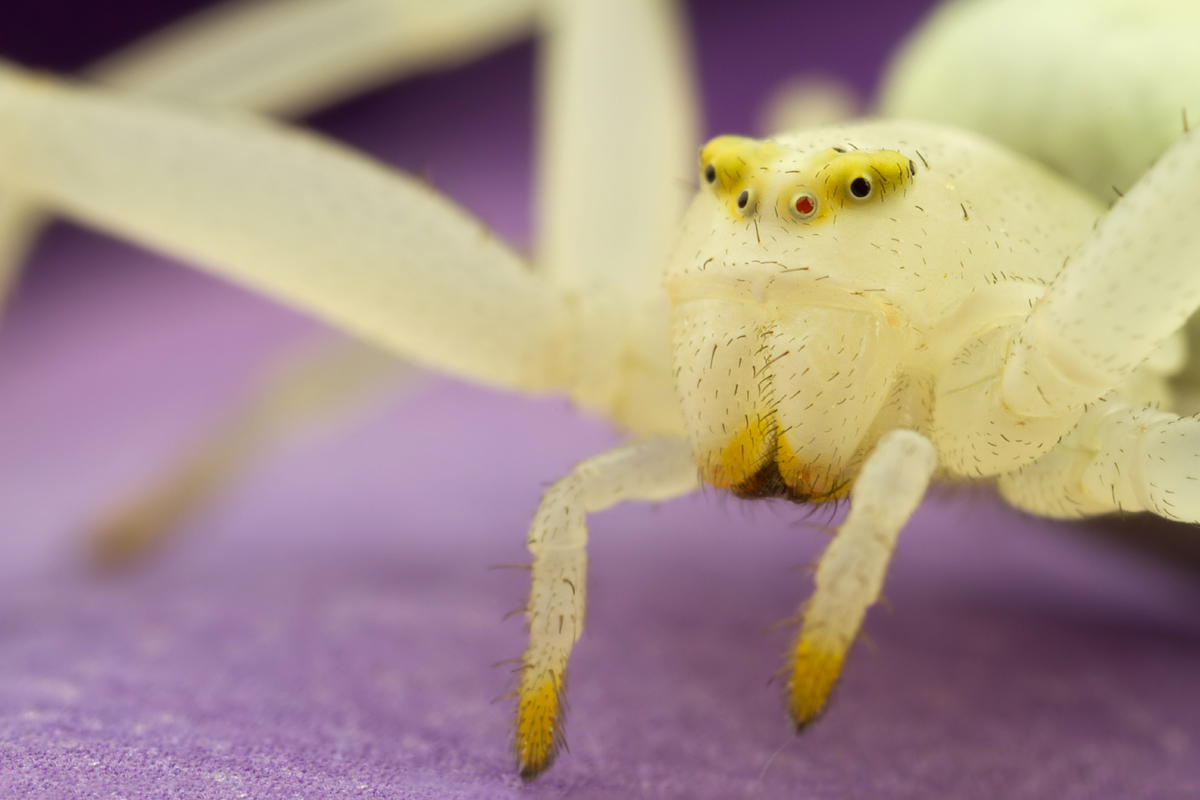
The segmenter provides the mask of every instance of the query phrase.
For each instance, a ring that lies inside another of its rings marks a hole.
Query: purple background
[[[123,576],[98,576],[83,563],[83,540],[96,511],[170,462],[278,348],[317,330],[301,317],[122,244],[64,225],[42,241],[0,336],[0,792],[3,797],[804,798],[1180,798],[1200,795],[1200,586],[1195,571],[1114,542],[1114,536],[1180,537],[1180,529],[1155,523],[1069,525],[1033,520],[1000,506],[985,490],[938,491],[903,534],[885,591],[889,602],[872,612],[828,717],[800,738],[785,725],[779,685],[767,685],[792,634],[770,626],[793,613],[811,586],[802,569],[820,551],[827,514],[779,504],[745,504],[709,493],[656,507],[628,506],[593,517],[589,629],[572,661],[570,755],[529,788],[515,779],[508,750],[510,702],[490,703],[511,684],[506,670],[487,665],[520,653],[521,622],[499,620],[525,590],[526,573],[487,566],[524,561],[523,533],[543,488],[578,460],[617,441],[613,431],[554,400],[529,401],[442,381],[281,446],[155,561]],[[319,127],[407,168],[418,169],[517,243],[529,238],[532,49],[521,45],[470,67],[380,91],[318,117]],[[868,92],[889,48],[918,18],[925,2],[755,3],[732,15],[726,2],[693,3],[710,133],[748,130],[770,85],[810,67],[841,74]],[[0,54],[59,70],[75,67],[199,2],[7,0],[0,12]]]

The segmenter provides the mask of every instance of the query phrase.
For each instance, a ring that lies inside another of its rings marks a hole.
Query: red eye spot
[[[807,215],[812,213],[815,207],[811,198],[807,195],[801,195],[796,201],[796,208],[798,212],[804,215]]]

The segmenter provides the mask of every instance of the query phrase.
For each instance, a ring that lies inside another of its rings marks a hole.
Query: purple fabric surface
[[[444,382],[282,447],[150,565],[121,577],[93,575],[82,563],[82,538],[95,511],[169,462],[275,350],[315,329],[298,316],[118,243],[63,226],[43,243],[0,338],[0,587],[0,796],[64,798],[539,798],[1180,798],[1200,796],[1200,583],[1195,575],[1086,535],[1102,526],[1054,524],[1018,515],[982,491],[936,492],[905,531],[888,579],[886,607],[874,609],[827,718],[798,738],[785,725],[779,685],[770,685],[791,631],[770,626],[791,615],[811,587],[803,570],[825,543],[827,515],[781,504],[744,504],[710,493],[655,507],[627,506],[593,517],[589,628],[573,659],[567,755],[540,781],[525,787],[514,776],[508,749],[510,702],[491,703],[511,685],[508,667],[488,667],[521,651],[522,623],[499,620],[524,592],[527,573],[487,567],[525,561],[523,535],[544,486],[578,460],[616,442],[616,433],[553,400],[529,401]],[[429,178],[516,241],[528,238],[531,52],[518,47],[463,72],[415,81],[322,116],[321,126]],[[729,15],[723,3],[694,6],[712,131],[745,130],[770,82],[817,63],[832,65],[866,89],[891,42],[915,20],[923,3],[857,4],[853,26],[832,6],[763,2],[753,14]],[[814,34],[848,29],[861,39]]]

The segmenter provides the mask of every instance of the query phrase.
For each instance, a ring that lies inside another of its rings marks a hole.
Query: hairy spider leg
[[[683,10],[677,0],[551,0],[546,5],[540,69],[539,135],[535,257],[538,269],[548,275],[584,317],[580,326],[586,339],[579,351],[587,359],[576,365],[576,400],[643,434],[677,433],[681,424],[671,372],[667,331],[669,308],[662,290],[662,273],[677,236],[680,219],[691,195],[698,122]]]
[[[526,609],[529,625],[529,643],[524,655],[517,697],[515,751],[520,772],[527,779],[535,777],[551,765],[563,741],[564,696],[570,651],[582,633],[585,615],[587,515],[628,500],[662,501],[688,493],[700,487],[700,477],[687,439],[663,437],[626,445],[582,462],[543,496],[526,542],[533,556],[531,589]]]
[[[104,225],[178,255],[194,258],[225,274],[291,300],[351,330],[465,378],[519,390],[561,389],[571,385],[569,365],[578,363],[572,312],[555,288],[528,271],[511,252],[426,188],[319,140],[232,115],[190,112],[29,79],[15,70],[8,73],[2,90],[7,113],[3,128],[4,178],[81,218]],[[689,481],[699,481],[688,459]]]
[[[940,378],[935,416],[941,464],[963,474],[994,475],[1012,472],[1046,453],[1080,420],[1085,406],[1121,384],[1181,328],[1200,303],[1200,231],[1192,219],[1200,203],[1200,137],[1193,132],[1184,136],[1098,223],[1092,234],[1069,258],[1046,292],[1024,319],[983,332]]]
[[[282,297],[374,343],[467,378],[524,391],[565,389],[569,377],[563,366],[574,338],[560,295],[477,222],[415,180],[392,173],[362,157],[303,134],[285,132],[267,122],[216,111],[184,110],[97,92],[74,91],[52,81],[5,70],[0,78],[0,185],[88,222],[111,228],[170,253],[216,267],[218,273]],[[145,527],[166,524],[199,505],[200,497],[224,484],[219,472],[233,472],[258,451],[228,444],[247,430],[235,413],[229,430],[218,434],[214,449],[199,451],[174,473],[179,483],[159,487],[143,509],[128,508],[124,520],[137,520],[135,539],[145,545],[162,537]],[[245,413],[256,415],[254,399]]]
[[[575,398],[643,435],[683,432],[670,365],[669,310],[660,279],[688,196],[695,141],[696,116],[681,10],[674,0],[554,0],[547,5],[541,84],[541,131],[537,266],[566,294],[567,302],[589,317],[582,322],[581,360],[575,364]],[[570,649],[581,630],[585,608],[584,514],[627,498],[669,496],[693,489],[700,482],[685,442],[659,439],[589,461],[547,493],[528,542],[535,555],[529,604],[530,640],[518,695],[515,749],[523,776],[534,777],[550,765],[562,738],[562,707]]]
[[[0,75],[0,182],[45,201],[71,216],[208,267],[212,271],[308,311],[364,339],[444,371],[479,382],[526,392],[566,389],[576,327],[560,293],[480,223],[418,181],[321,138],[232,112],[187,109],[68,86],[7,68]]]
[[[437,67],[456,64],[509,43],[533,28],[535,0],[449,0],[434,4],[416,0],[228,0],[154,33],[85,70],[89,80],[131,93],[287,115],[302,114],[378,84]],[[9,187],[0,187],[0,301],[7,297],[28,248],[44,220],[26,199],[9,194]]]
[[[868,456],[850,492],[850,511],[820,559],[815,576],[816,587],[804,610],[801,632],[791,653],[787,689],[789,715],[799,730],[819,717],[842,670],[843,662],[861,627],[867,609],[878,599],[897,536],[921,502],[937,466],[936,449],[928,439],[912,430],[896,430],[884,435]]]
[[[303,113],[387,80],[463,61],[507,44],[533,28],[535,0],[449,0],[434,5],[418,0],[231,0],[187,18],[101,61],[84,73],[94,81],[132,93],[290,115]],[[123,563],[162,543],[171,529],[231,482],[265,447],[310,416],[286,412],[321,390],[326,397],[310,414],[336,413],[362,399],[391,378],[404,382],[416,373],[401,362],[350,339],[335,347],[315,346],[309,356],[293,352],[263,381],[256,382],[235,409],[161,477],[109,511],[99,526],[93,552],[104,564]],[[8,296],[28,249],[43,223],[43,216],[29,201],[0,188],[0,300]],[[355,380],[322,388],[319,383],[355,374]],[[360,373],[364,365],[371,365],[370,380]]]
[[[227,0],[165,29],[103,61],[88,71],[88,77],[103,84],[160,97],[181,98],[290,116],[306,112],[405,75],[459,64],[516,41],[534,30],[538,0],[354,0]]]
[[[1200,232],[1193,219],[1200,204],[1200,136],[1195,131],[1184,135],[1103,218],[1090,238],[1073,255],[1021,327],[1005,364],[1001,395],[1006,408],[1018,417],[1051,417],[1069,413],[1100,397],[1118,384],[1182,326],[1200,304]]]
[[[1200,524],[1200,416],[1185,417],[1130,403],[1113,394],[1089,405],[1076,428],[1054,449],[1031,464],[1000,478],[998,487],[1006,500],[1019,508],[1041,516],[1072,519],[1109,513],[1147,511],[1165,518]]]
[[[698,139],[696,102],[682,10],[674,0],[551,0],[548,4],[541,70],[540,143],[537,254],[542,267],[558,277],[561,285],[577,291],[605,291],[618,299],[642,302],[661,295],[662,271],[677,237],[678,224],[694,190],[693,165]]]

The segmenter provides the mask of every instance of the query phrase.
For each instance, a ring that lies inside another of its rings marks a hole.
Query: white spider
[[[627,427],[634,440],[581,464],[546,493],[531,528],[530,638],[518,689],[516,750],[522,774],[530,778],[549,766],[558,748],[569,652],[583,629],[588,514],[628,499],[662,500],[709,485],[742,495],[819,502],[850,496],[850,512],[821,559],[789,668],[788,709],[799,728],[821,713],[868,607],[877,600],[896,537],[934,479],[994,479],[1009,502],[1037,514],[1074,517],[1130,509],[1199,522],[1200,420],[1172,415],[1167,380],[1185,361],[1179,329],[1200,303],[1200,237],[1193,222],[1200,198],[1200,138],[1185,134],[1110,211],[1042,167],[971,134],[927,123],[867,122],[759,140],[722,136],[705,146],[694,169],[701,184],[668,259],[679,209],[676,181],[690,140],[690,97],[675,11],[665,0],[565,0],[542,7],[548,36],[543,227],[536,272],[463,212],[416,181],[319,139],[245,116],[190,110],[76,87],[6,67],[0,75],[0,184],[58,211],[148,244],[297,305],[371,342],[460,377],[517,391],[562,393]]]

